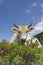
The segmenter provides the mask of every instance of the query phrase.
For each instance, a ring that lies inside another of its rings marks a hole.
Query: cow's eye
[[[29,31],[26,31],[27,34]]]
[[[22,33],[20,31],[17,32]]]

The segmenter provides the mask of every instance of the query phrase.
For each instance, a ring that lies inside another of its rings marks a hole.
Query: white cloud
[[[29,4],[29,8],[35,7],[37,4],[38,3],[34,3],[30,5]],[[32,11],[30,9],[26,9],[25,11],[26,13],[30,13]]]
[[[0,0],[0,4],[3,4],[4,2],[4,0]]]
[[[25,10],[26,13],[30,13],[31,12],[29,8],[28,10]]]
[[[43,19],[42,19],[42,21],[36,24],[36,26],[34,26],[34,30],[28,35],[33,36],[40,33],[43,32]],[[42,17],[43,18],[43,17]]]
[[[38,3],[33,3],[32,5],[34,8],[37,4]]]

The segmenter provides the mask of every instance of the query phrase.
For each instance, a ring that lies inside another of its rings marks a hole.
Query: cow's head
[[[23,25],[17,26],[14,24],[15,27],[12,28],[13,33],[14,32],[18,32],[18,37],[20,42],[25,42],[27,38],[28,34],[28,32],[30,32],[35,28],[31,25],[33,24],[27,25]]]

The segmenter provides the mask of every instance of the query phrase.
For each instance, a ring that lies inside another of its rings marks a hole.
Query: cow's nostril
[[[21,42],[25,42],[27,40],[25,39],[21,39]]]

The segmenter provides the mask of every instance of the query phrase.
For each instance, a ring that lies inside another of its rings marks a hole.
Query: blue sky
[[[25,24],[30,24],[32,22],[34,26],[38,23],[42,22],[41,21],[42,16],[43,18],[43,0],[0,0],[0,42],[2,39],[6,39],[8,42],[13,34],[13,32],[11,30],[12,26],[13,28],[13,23],[16,23],[18,25],[23,24],[27,25]]]

